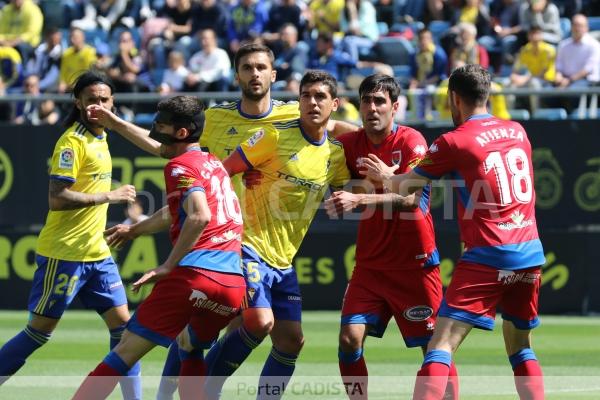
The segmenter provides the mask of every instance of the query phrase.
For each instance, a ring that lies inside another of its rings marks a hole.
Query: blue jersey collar
[[[241,108],[241,100],[240,100],[238,101],[237,102],[237,109],[240,115],[248,119],[259,119],[263,118],[267,116],[272,112],[273,106],[273,101],[271,100],[269,108],[265,113],[260,114],[256,115],[244,113]]]

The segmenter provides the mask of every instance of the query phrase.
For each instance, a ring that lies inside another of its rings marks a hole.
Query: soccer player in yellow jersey
[[[38,238],[36,261],[38,266],[33,279],[33,284],[29,299],[30,320],[24,330],[7,342],[0,350],[0,383],[18,371],[32,353],[47,342],[65,310],[77,295],[88,309],[95,309],[103,318],[110,332],[111,348],[118,343],[129,316],[126,294],[116,265],[103,236],[106,225],[108,203],[130,202],[135,199],[136,194],[134,186],[125,185],[111,191],[111,159],[103,126],[88,119],[85,111],[87,106],[93,104],[109,109],[113,107],[113,84],[103,75],[90,71],[81,74],[74,86],[74,106],[65,123],[67,129],[58,140],[51,161],[49,191],[49,211],[46,222]],[[121,382],[124,399],[141,399],[141,388],[139,380],[139,363],[128,372],[133,377]]]
[[[301,294],[292,261],[306,233],[327,187],[342,187],[350,178],[341,143],[329,137],[326,128],[329,117],[338,105],[336,80],[325,71],[308,71],[300,82],[300,119],[261,127],[223,162],[231,176],[256,168],[262,175],[260,182],[248,189],[242,203],[244,218],[244,234],[242,242],[242,259],[247,287],[247,293],[242,316],[242,326],[226,335],[210,350],[208,358],[212,361],[206,386],[208,399],[217,398],[225,379],[230,376],[267,335],[271,336],[273,346],[261,374],[257,398],[280,399],[295,368],[295,362],[304,342],[301,324]]]

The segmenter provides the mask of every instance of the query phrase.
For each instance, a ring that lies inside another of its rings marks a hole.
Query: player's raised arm
[[[104,126],[110,130],[116,132],[143,150],[156,156],[161,156],[161,143],[149,137],[150,131],[133,124],[122,119],[109,110],[97,105],[91,105],[87,107],[88,120],[97,122]]]
[[[136,197],[135,187],[131,185],[124,185],[115,190],[108,192],[90,194],[74,191],[69,188],[75,183],[57,179],[51,179],[49,186],[49,208],[53,211],[60,211],[78,209],[108,203],[114,203],[133,202]]]

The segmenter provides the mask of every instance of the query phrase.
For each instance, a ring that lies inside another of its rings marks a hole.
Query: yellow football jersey
[[[248,139],[239,146],[237,150],[248,164],[262,173],[263,177],[260,184],[245,191],[245,195],[242,199],[242,206],[244,213],[244,231],[243,244],[250,246],[272,267],[284,269],[290,267],[293,259],[305,235],[328,186],[341,187],[349,180],[350,174],[347,168],[342,143],[326,135],[318,144],[303,133],[299,120],[293,120],[288,122],[269,124],[260,128]]]
[[[38,238],[37,253],[45,257],[71,261],[96,261],[109,257],[111,254],[103,236],[106,225],[108,204],[94,206],[71,210],[57,211],[49,211],[46,222]],[[72,183],[71,190],[90,194],[110,191],[112,164],[105,133],[101,136],[96,136],[80,123],[76,122],[64,132],[56,144],[51,162],[50,173],[50,179],[57,179]]]
[[[201,147],[223,160],[233,152],[239,144],[246,140],[262,127],[270,125],[275,122],[285,122],[299,118],[299,110],[297,101],[285,102],[272,100],[270,109],[262,115],[249,115],[241,112],[241,101],[232,102],[212,107],[205,112],[205,125],[199,141]],[[233,187],[239,198],[243,198],[243,185],[240,176],[234,176],[232,180]]]

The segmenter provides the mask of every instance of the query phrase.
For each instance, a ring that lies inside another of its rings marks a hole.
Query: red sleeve
[[[456,169],[456,161],[457,159],[456,152],[452,150],[452,146],[445,134],[436,139],[426,153],[424,157],[414,169],[415,172],[430,179],[439,179],[444,175]]]
[[[414,168],[425,156],[427,149],[427,143],[422,134],[418,130],[411,129],[410,133],[407,137],[403,145],[403,151],[402,164],[399,169],[401,173],[407,172]]]
[[[170,195],[174,193],[177,193],[184,198],[190,193],[197,190],[205,191],[204,180],[198,170],[185,164],[174,161],[170,161],[165,167],[165,177],[167,193]]]

